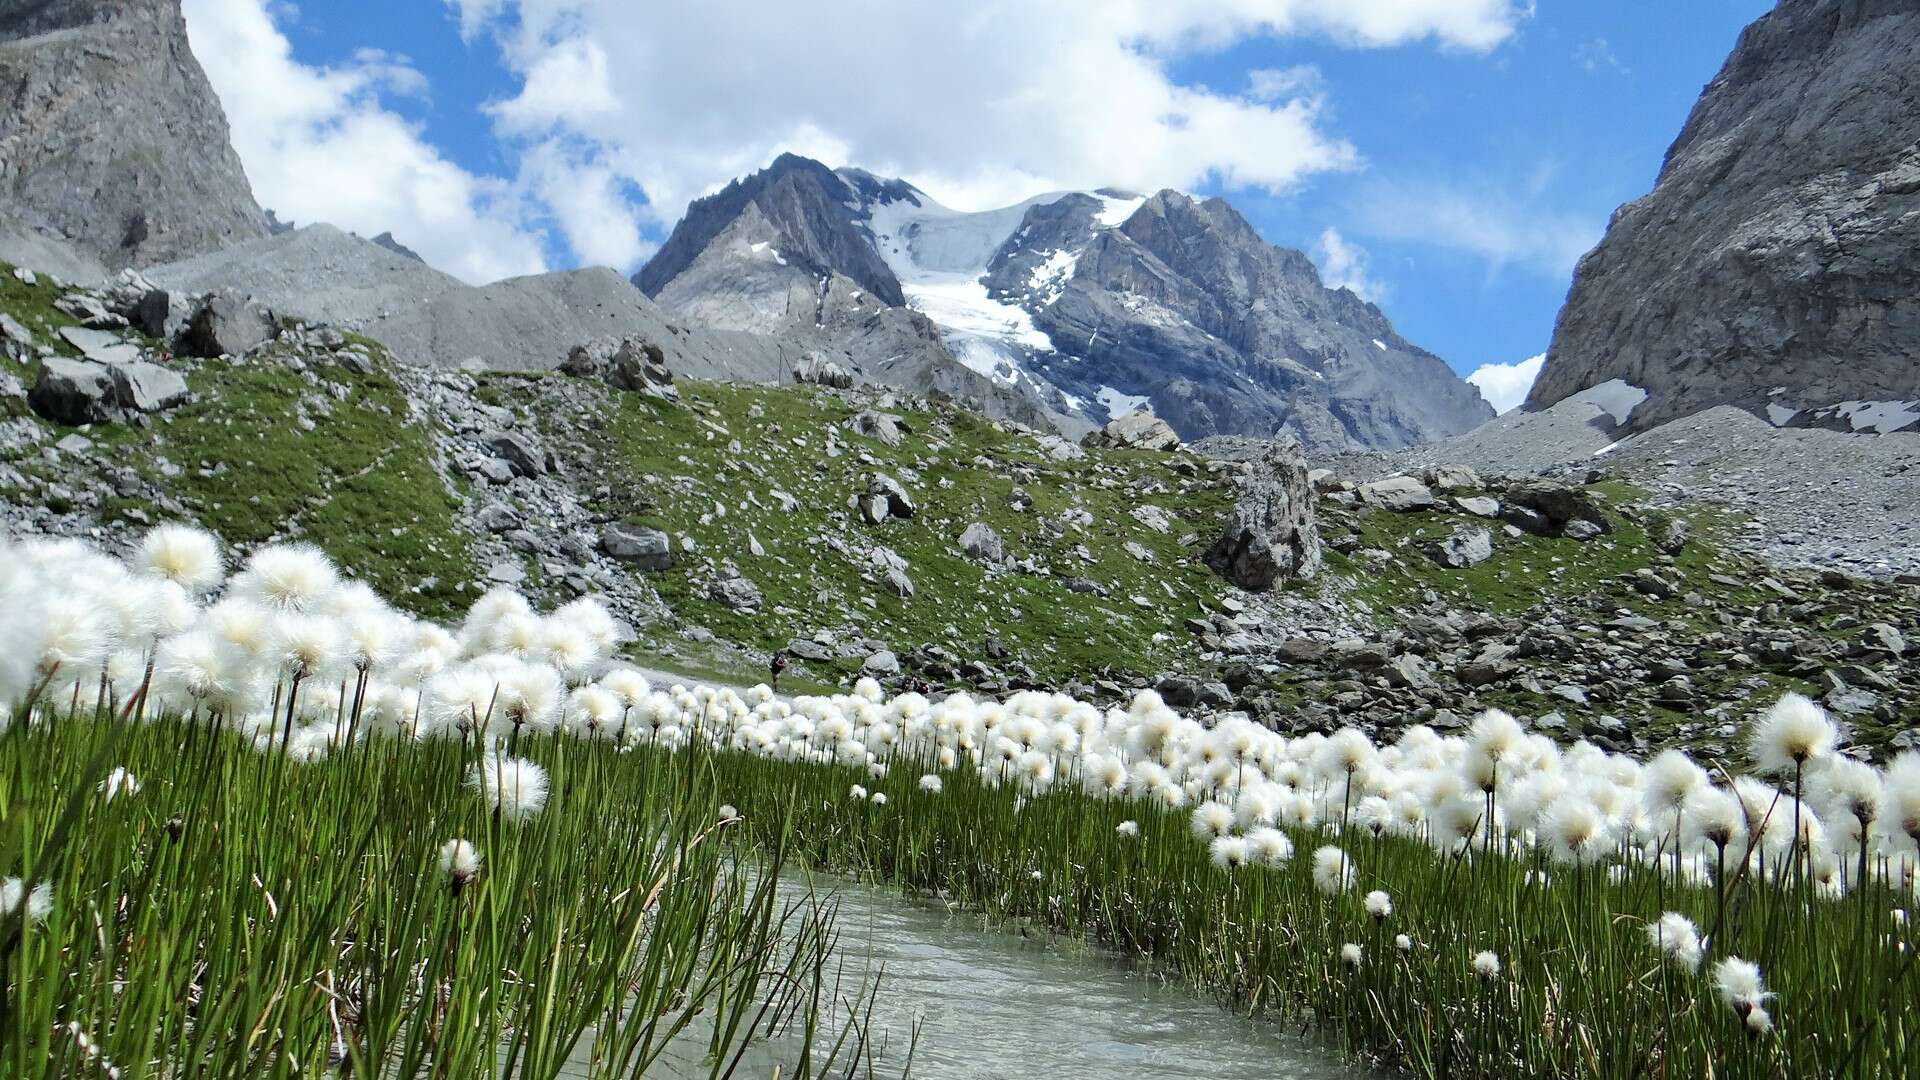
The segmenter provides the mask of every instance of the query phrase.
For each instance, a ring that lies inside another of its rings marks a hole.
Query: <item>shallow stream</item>
[[[814,890],[838,901],[839,943],[835,954],[848,995],[857,994],[863,969],[881,974],[871,1019],[873,1077],[898,1078],[912,1053],[911,1076],[917,1080],[1032,1077],[1041,1080],[1098,1080],[1196,1077],[1213,1080],[1361,1080],[1378,1075],[1341,1062],[1336,1052],[1269,1021],[1238,1019],[1204,996],[1144,975],[1104,950],[1001,928],[976,914],[950,913],[938,905],[905,897],[897,890],[819,876]],[[686,1038],[671,1048],[649,1074],[681,1080],[710,1076],[702,1039]],[[793,1075],[794,1045],[778,1039],[750,1050],[735,1077],[750,1078]],[[801,896],[805,885],[796,877],[790,895]]]

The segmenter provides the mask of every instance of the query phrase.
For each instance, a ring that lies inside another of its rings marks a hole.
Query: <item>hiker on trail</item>
[[[771,688],[777,691],[779,677],[788,664],[784,649],[773,653],[770,659],[769,665],[771,680]]]

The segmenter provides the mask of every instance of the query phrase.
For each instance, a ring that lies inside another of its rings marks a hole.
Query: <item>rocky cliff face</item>
[[[1305,254],[1267,244],[1226,201],[1163,191],[1144,201],[1114,229],[1089,224],[1090,206],[1069,200],[1033,210],[988,271],[988,291],[1023,306],[1057,349],[1042,365],[1052,381],[1074,396],[1093,399],[1141,396],[1183,436],[1291,433],[1311,448],[1396,448],[1464,432],[1493,417],[1492,408],[1437,357],[1401,338],[1378,308],[1345,289],[1328,290]],[[1079,251],[1069,263],[1059,253]]]
[[[1326,289],[1306,255],[1266,244],[1224,200],[1199,201],[1169,190],[1149,198],[1113,190],[1049,194],[1000,210],[970,213],[947,209],[906,183],[784,155],[768,169],[694,204],[663,250],[634,280],[668,310],[717,325],[768,333],[828,332],[907,306],[933,322],[949,357],[1004,399],[1025,401],[1055,426],[1075,435],[1139,408],[1150,409],[1188,438],[1224,433],[1297,435],[1310,449],[1393,448],[1464,432],[1494,415],[1484,401],[1437,358],[1400,338],[1379,310],[1347,291]],[[933,364],[926,349],[907,341],[888,363]]]
[[[10,230],[63,244],[111,269],[164,262],[265,234],[266,224],[228,139],[225,115],[190,49],[178,0],[15,0],[0,6],[0,219]]]
[[[891,306],[903,303],[900,284],[873,248],[846,204],[844,181],[816,161],[784,153],[767,169],[730,184],[719,193],[695,201],[663,247],[633,278],[634,284],[656,299],[670,282],[691,267],[715,240],[735,227],[744,215],[754,220],[755,243],[778,237],[782,264],[807,273],[837,273]]]
[[[1602,243],[1581,261],[1528,409],[1544,408],[1584,389],[1618,378],[1648,392],[1631,421],[1643,428],[1715,405],[1736,404],[1784,423],[1837,403],[1920,399],[1920,79],[1920,8],[1904,0],[1786,0],[1745,30],[1721,72],[1706,88],[1668,155],[1653,193],[1618,210]]]

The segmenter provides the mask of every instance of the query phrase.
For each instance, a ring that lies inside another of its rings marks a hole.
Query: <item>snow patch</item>
[[[1616,425],[1625,424],[1632,413],[1648,396],[1646,390],[1616,378],[1602,383],[1588,389],[1575,396],[1583,402],[1594,406],[1612,417]]]
[[[1067,249],[1062,249],[1047,254],[1045,260],[1034,268],[1029,277],[1028,287],[1037,297],[1042,306],[1049,306],[1058,300],[1068,281],[1072,278],[1079,252]]]
[[[1854,432],[1868,432],[1884,434],[1901,430],[1920,422],[1920,400],[1908,401],[1854,401],[1840,402],[1830,407],[1833,412],[1846,419]]]
[[[1800,411],[1776,403],[1769,403],[1766,407],[1767,418],[1775,427],[1785,427]]]
[[[1101,385],[1095,396],[1112,418],[1119,418],[1137,411],[1151,412],[1150,398],[1142,395],[1128,395],[1110,386]]]
[[[1388,347],[1382,340],[1375,338],[1377,339],[1372,339],[1372,343],[1381,351],[1387,351]]]
[[[1100,200],[1103,204],[1095,219],[1098,225],[1109,228],[1117,227],[1125,223],[1145,202],[1145,196],[1131,199],[1122,199],[1094,192],[1094,197]]]

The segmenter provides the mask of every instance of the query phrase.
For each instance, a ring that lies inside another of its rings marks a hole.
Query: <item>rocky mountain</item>
[[[153,265],[266,234],[266,223],[230,142],[224,113],[190,48],[179,0],[11,0],[0,6],[0,252],[80,277],[90,270]]]
[[[1920,9],[1902,0],[1786,0],[1743,31],[1732,54],[1700,98],[1667,156],[1653,192],[1617,211],[1602,243],[1582,260],[1527,408],[1538,409],[1615,378],[1646,392],[1631,421],[1639,429],[1717,405],[1737,405],[1781,425],[1825,422],[1853,430],[1887,431],[1920,422],[1920,189]]]
[[[1266,244],[1227,202],[1164,191],[1150,197],[1114,190],[1054,193],[994,211],[967,213],[945,208],[909,184],[784,154],[768,168],[694,204],[662,250],[633,280],[670,310],[719,324],[769,331],[800,326],[829,327],[903,305],[930,318],[950,352],[966,367],[1043,406],[1057,426],[1075,433],[1138,409],[1152,409],[1186,438],[1225,433],[1295,434],[1311,449],[1403,446],[1468,430],[1494,415],[1484,401],[1436,357],[1399,337],[1380,310],[1346,290],[1327,289],[1306,255]]]

